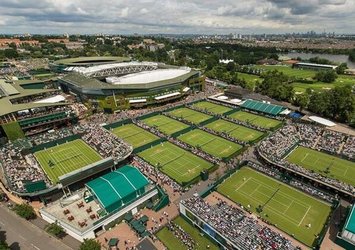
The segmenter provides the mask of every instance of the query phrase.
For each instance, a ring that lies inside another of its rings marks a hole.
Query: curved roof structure
[[[181,68],[177,69],[159,69],[151,71],[145,71],[137,73],[125,75],[126,76],[116,77],[110,77],[106,78],[107,82],[115,85],[122,84],[134,84],[145,83],[154,82],[172,79],[178,77],[179,77],[188,73],[191,71],[189,68]]]
[[[331,127],[336,125],[335,123],[331,121],[324,118],[323,118],[316,116],[310,116],[309,119],[318,123],[326,126],[330,126]]]
[[[121,57],[105,56],[99,57],[101,56],[97,57],[85,57],[67,58],[58,60],[53,62],[53,64],[59,65],[70,66],[82,66],[86,67],[88,66],[105,64],[110,63],[128,62],[130,59],[126,57]]]
[[[141,195],[143,195],[145,191],[144,188],[150,183],[147,179],[139,170],[132,166],[127,165],[118,169],[103,176],[97,178],[87,183],[86,186],[97,199],[102,207],[108,212],[111,212],[134,200]]]

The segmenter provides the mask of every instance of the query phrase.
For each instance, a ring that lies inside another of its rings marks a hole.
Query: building
[[[9,139],[12,140],[29,135],[43,132],[71,121],[76,118],[75,116],[59,89],[54,88],[51,82],[47,82],[32,80],[26,80],[10,82],[6,82],[5,80],[0,80],[0,135]]]
[[[351,207],[343,229],[339,232],[335,241],[336,243],[346,249],[355,249],[355,205],[354,203]]]
[[[166,102],[187,96],[190,92],[200,91],[204,89],[204,78],[200,72],[187,67],[179,67],[151,62],[120,62],[116,63],[106,63],[102,64],[98,63],[92,66],[84,67],[71,65],[60,70],[70,72],[59,80],[60,85],[63,91],[74,94],[82,101],[89,101],[95,103],[108,112],[112,112],[116,110],[125,109],[132,107],[139,107]]]
[[[307,69],[320,70],[334,70],[339,66],[333,65],[321,64],[311,63],[301,62],[297,62],[292,65],[293,68]]]
[[[70,235],[80,241],[82,241],[86,238],[95,238],[97,233],[101,231],[106,230],[125,219],[134,215],[142,208],[154,203],[159,199],[159,191],[157,187],[149,182],[148,180],[139,170],[132,166],[127,165],[120,168],[87,183],[86,188],[78,193],[49,205],[41,209],[40,213],[43,219],[50,223],[57,222]]]

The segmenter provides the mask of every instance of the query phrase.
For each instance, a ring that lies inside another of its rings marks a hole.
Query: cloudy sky
[[[137,33],[160,33],[189,34],[193,33],[204,34],[217,34],[238,33],[246,34],[257,33],[269,33],[302,32],[313,30],[321,33],[324,29],[328,32],[345,33],[355,33],[355,0],[0,0],[0,33],[49,33],[58,34],[65,33],[74,34],[81,33],[85,34],[100,33],[130,34]]]

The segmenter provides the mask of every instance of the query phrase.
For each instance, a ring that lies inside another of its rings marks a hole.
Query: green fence
[[[73,141],[79,139],[81,139],[81,134],[76,134],[71,136],[70,136],[46,143],[32,147],[30,150],[31,153],[35,153],[36,152],[44,149],[53,147],[67,142]]]
[[[153,210],[156,212],[167,206],[170,202],[169,197],[160,186],[157,186],[157,187],[159,194],[158,194],[160,198],[159,202],[155,205],[154,204]]]
[[[149,113],[145,115],[140,116],[139,119],[140,120],[146,119],[152,117],[156,115],[159,115],[161,113],[159,112],[151,112],[153,113]]]
[[[132,123],[131,119],[126,119],[124,120],[119,121],[109,124],[108,124],[104,126],[103,127],[108,130],[118,127],[122,125],[123,125],[127,124]]]
[[[205,126],[205,125],[217,120],[221,119],[220,118],[215,116],[213,116],[209,119],[204,121],[199,124],[201,126]]]
[[[158,139],[154,141],[139,147],[134,149],[133,152],[134,153],[136,154],[145,150],[151,147],[153,147],[167,140],[165,138],[161,138],[159,139]]]
[[[186,133],[195,129],[197,129],[197,127],[193,125],[194,126],[190,126],[180,131],[174,132],[176,133],[171,134],[171,137],[176,138],[181,135]]]

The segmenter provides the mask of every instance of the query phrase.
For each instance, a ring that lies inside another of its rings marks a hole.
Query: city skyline
[[[81,1],[37,1],[34,6],[33,1],[2,0],[0,14],[0,33],[11,34],[29,33],[38,34],[60,34],[64,33],[75,34],[93,34],[97,33],[114,34],[159,34],[226,34],[230,33],[251,34],[272,34],[314,31],[318,33],[323,31],[349,34],[353,32],[352,25],[355,19],[355,2],[347,0],[324,0],[292,1],[268,0],[233,1],[229,0],[217,1],[156,1],[152,0],[128,1],[118,1],[114,3],[104,0],[99,2]]]

